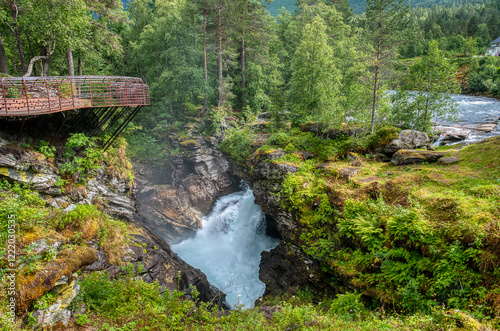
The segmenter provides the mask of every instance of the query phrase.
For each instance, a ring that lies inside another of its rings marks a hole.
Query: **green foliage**
[[[475,93],[487,93],[493,96],[497,96],[500,95],[500,71],[497,69],[500,68],[500,59],[497,57],[492,57],[490,56],[482,59],[473,59],[467,78],[469,91]]]
[[[368,139],[368,146],[372,148],[387,144],[392,141],[392,140],[397,138],[401,129],[393,127],[394,126],[382,126],[375,131],[374,134],[369,136]]]
[[[294,120],[298,122],[306,120],[327,118],[337,124],[335,97],[338,89],[339,75],[333,61],[333,50],[327,41],[326,26],[324,21],[319,15],[311,23],[306,25],[299,44],[292,60],[292,77],[290,82],[289,99],[289,104],[296,118]]]
[[[188,116],[195,117],[199,117],[200,115],[200,108],[188,102],[186,102],[182,104],[182,106],[186,115]]]
[[[333,300],[330,307],[330,311],[335,314],[343,317],[347,319],[360,319],[362,313],[366,312],[365,306],[361,300],[362,293],[353,292],[353,293],[338,294],[336,299]]]
[[[50,143],[43,140],[41,140],[37,148],[37,151],[41,153],[47,158],[54,158],[55,154],[54,154],[56,150],[54,146],[50,146]]]
[[[253,135],[248,126],[242,129],[237,127],[226,130],[226,137],[220,145],[220,150],[226,154],[230,156],[235,160],[241,163],[245,161],[252,152]]]
[[[430,41],[428,53],[413,63],[399,91],[392,97],[393,107],[393,123],[397,124],[405,128],[414,129],[424,131],[429,131],[435,122],[446,120],[450,120],[450,114],[456,113],[457,109],[456,104],[451,98],[451,93],[458,93],[460,88],[456,78],[456,69],[445,57],[442,51],[438,50],[438,45],[436,41]]]
[[[53,226],[61,230],[65,228],[69,223],[77,227],[83,225],[87,221],[92,218],[96,219],[100,219],[104,218],[104,214],[98,210],[96,206],[94,205],[78,204],[74,209],[66,213],[62,213],[55,217],[52,221]]]
[[[89,323],[90,319],[89,318],[86,314],[82,314],[78,315],[75,315],[75,323],[80,326],[82,326],[88,323]]]
[[[81,175],[97,169],[101,166],[102,158],[102,151],[96,146],[96,139],[91,139],[87,137],[82,133],[78,133],[74,134],[71,134],[65,146],[63,154],[65,162],[61,164],[59,168],[61,173],[68,176],[77,175]],[[83,156],[78,156],[80,152]]]

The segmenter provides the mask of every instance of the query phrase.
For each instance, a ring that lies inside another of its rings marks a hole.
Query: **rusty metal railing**
[[[58,112],[73,109],[122,106],[128,106],[133,107],[150,104],[149,88],[141,79],[129,77],[95,76],[77,76],[73,77],[5,77],[1,79],[0,108],[0,116],[32,116]]]

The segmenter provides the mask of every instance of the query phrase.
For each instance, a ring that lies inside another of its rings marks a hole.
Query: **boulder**
[[[439,140],[440,140],[441,143],[451,142],[460,141],[467,139],[467,138],[471,132],[471,130],[467,129],[456,129],[454,130],[448,131],[442,134]]]
[[[412,149],[421,148],[429,145],[430,140],[426,133],[414,130],[404,130],[399,133],[398,138],[394,139],[387,144],[379,147],[374,150],[378,153],[392,154],[402,149]]]
[[[488,133],[489,132],[493,131],[496,128],[497,124],[495,123],[485,123],[487,124],[482,124],[476,127],[475,126],[475,130]]]
[[[426,151],[422,150],[404,149],[396,152],[392,157],[391,162],[395,165],[399,165],[420,164],[426,162],[435,162],[446,154],[446,152]]]
[[[438,160],[438,164],[443,165],[449,165],[454,164],[460,161],[459,160],[459,159],[455,157],[443,157]]]

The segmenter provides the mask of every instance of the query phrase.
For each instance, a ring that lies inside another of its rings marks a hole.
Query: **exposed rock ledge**
[[[78,204],[97,204],[112,216],[132,221],[136,210],[135,200],[127,191],[128,185],[125,181],[107,174],[104,169],[98,169],[85,185],[72,186],[67,191],[56,185],[59,178],[57,168],[40,153],[19,147],[11,137],[1,134],[0,141],[0,178],[27,185],[40,194],[48,204],[56,208],[71,210]],[[61,301],[43,311],[34,313],[40,325],[47,325],[61,322],[64,326],[72,314],[66,308],[79,291],[77,271],[83,269],[87,272],[106,270],[112,277],[122,271],[115,265],[111,263],[102,249],[90,237],[86,247],[78,248],[80,251],[68,254],[62,244],[68,240],[58,233],[51,233],[32,243],[39,254],[44,250],[50,249],[58,256],[57,260],[48,265],[26,282],[20,290],[20,298],[17,303],[19,313],[24,313],[28,307],[47,291],[53,291],[62,293]],[[158,282],[163,290],[182,290],[189,296],[189,286],[194,285],[197,289],[201,300],[218,304],[225,308],[229,308],[224,301],[225,294],[209,283],[205,275],[199,270],[187,264],[174,253],[163,239],[146,228],[146,232],[136,236],[122,248],[127,253],[122,261],[137,264],[144,264],[146,272],[140,275],[145,282]],[[55,288],[64,284],[68,285],[61,291]],[[204,208],[208,210],[209,199]],[[215,177],[214,182],[222,179]],[[183,175],[177,172],[178,177]],[[178,181],[183,182],[180,177]]]
[[[325,290],[332,291],[332,287],[327,288],[331,282],[330,276],[321,271],[319,263],[303,251],[299,244],[292,235],[299,224],[292,214],[280,205],[280,200],[277,194],[281,189],[281,181],[287,173],[298,171],[294,166],[285,164],[275,164],[265,161],[281,157],[284,152],[279,150],[262,156],[254,162],[252,175],[243,167],[231,161],[232,168],[235,174],[246,180],[253,191],[255,198],[266,214],[272,218],[282,239],[276,248],[268,252],[263,252],[260,265],[259,278],[267,285],[264,295],[281,296],[292,288],[307,289],[319,293],[325,293]]]
[[[207,213],[218,198],[238,190],[239,179],[232,175],[227,159],[218,149],[218,143],[216,138],[198,136],[185,141],[172,134],[169,138],[171,147],[181,150],[179,154],[170,156],[170,161],[162,166],[154,166],[135,163],[134,168],[137,180],[137,187],[136,192],[138,212],[135,216],[136,221],[147,227],[171,244],[177,243],[194,235],[200,227],[203,216]]]

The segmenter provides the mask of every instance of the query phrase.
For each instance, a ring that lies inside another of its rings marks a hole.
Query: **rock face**
[[[412,130],[404,130],[399,133],[398,138],[394,139],[386,145],[380,147],[376,149],[377,153],[389,154],[393,154],[402,149],[413,149],[425,147],[429,145],[430,140],[426,133],[418,131]]]
[[[282,207],[278,193],[281,189],[281,183],[286,174],[298,171],[295,166],[287,164],[280,164],[269,162],[285,155],[284,151],[279,150],[260,156],[252,162],[253,172],[249,173],[246,167],[232,163],[232,167],[237,175],[246,180],[253,191],[256,200],[265,212],[269,223],[273,223],[282,239],[278,246],[269,252],[263,252],[260,266],[259,277],[266,285],[266,292],[263,294],[277,296],[285,294],[290,288],[297,288],[314,290],[322,294],[332,281],[322,272],[318,262],[302,250],[299,242],[295,240],[293,234],[298,225],[292,213]]]
[[[111,263],[102,247],[96,243],[95,233],[85,232],[82,237],[86,245],[68,248],[69,240],[60,233],[52,231],[40,235],[38,239],[30,243],[29,250],[39,255],[50,256],[50,260],[36,273],[20,279],[18,291],[19,297],[16,303],[17,311],[22,314],[45,293],[50,292],[56,296],[56,302],[44,310],[36,310],[33,315],[41,327],[52,325],[62,328],[67,325],[72,313],[67,307],[79,292],[78,277],[76,272],[83,269],[87,272],[106,271],[114,277],[122,272],[115,262]],[[94,204],[111,216],[131,221],[136,211],[134,196],[129,191],[129,183],[108,173],[104,168],[94,171],[84,184],[74,184],[63,187],[57,185],[60,178],[56,167],[40,153],[18,147],[14,142],[0,138],[0,178],[28,185],[45,199],[48,205],[68,211],[74,209],[79,204]],[[187,298],[191,295],[190,285],[194,285],[198,291],[200,300],[213,303],[229,309],[224,300],[226,295],[209,283],[205,275],[201,271],[190,266],[180,259],[163,239],[147,229],[137,235],[122,247],[125,253],[121,261],[143,266],[145,271],[135,275],[147,282],[158,282],[162,290],[175,290],[184,291]],[[212,199],[218,194],[222,194],[224,187],[229,189],[232,180],[226,173],[228,165],[223,159],[219,161],[220,152],[204,151],[196,149],[190,154],[192,163],[182,163],[182,158],[178,158],[176,176],[168,177],[171,182],[183,187],[175,201],[178,205],[170,206],[174,212],[176,206],[181,206],[187,215],[193,203],[200,207],[195,216],[202,215],[210,208]],[[149,183],[154,188],[145,190],[145,194],[157,188],[157,184],[162,183],[164,175],[155,170],[145,168],[141,171],[151,175]],[[168,196],[170,188],[166,185],[160,185],[160,193]],[[186,167],[192,167],[194,173],[189,173]]]
[[[135,217],[137,221],[159,235],[171,244],[179,242],[195,234],[196,230],[200,228],[202,218],[207,213],[218,198],[224,195],[234,192],[238,189],[239,180],[231,173],[227,159],[218,149],[218,144],[216,139],[212,137],[196,137],[189,139],[197,143],[184,144],[186,141],[179,140],[174,136],[170,136],[170,145],[181,150],[179,154],[170,157],[169,163],[161,167],[136,163],[134,167],[137,180],[137,194],[138,212]]]
[[[194,285],[199,293],[199,299],[205,302],[211,302],[228,310],[229,308],[225,302],[225,294],[209,283],[205,274],[184,262],[180,257],[171,250],[169,245],[160,237],[146,228],[146,233],[142,235],[134,235],[130,243],[124,249],[125,255],[121,260],[134,264],[136,267],[143,266],[143,271],[136,275],[144,281],[148,283],[158,282],[161,292],[167,291],[184,291],[189,298],[191,294],[190,285]],[[123,269],[115,265],[111,265],[101,248],[97,254],[97,260],[92,264],[85,268],[85,272],[102,271],[106,271],[111,277],[115,277],[120,274],[124,273]],[[99,249],[97,243],[94,249]]]
[[[74,185],[67,189],[57,185],[59,180],[58,169],[41,154],[31,150],[26,150],[14,145],[5,145],[0,147],[0,178],[30,186],[33,190],[38,191],[51,206],[70,210],[74,208],[76,204],[98,204],[103,206],[105,211],[111,215],[126,219],[131,221],[135,212],[135,202],[127,191],[128,187],[126,181],[107,174],[104,168],[96,169],[86,185]]]
[[[446,152],[425,151],[421,150],[410,150],[406,149],[404,150],[400,150],[393,155],[391,162],[395,165],[401,165],[420,164],[426,162],[435,162],[446,154]]]

